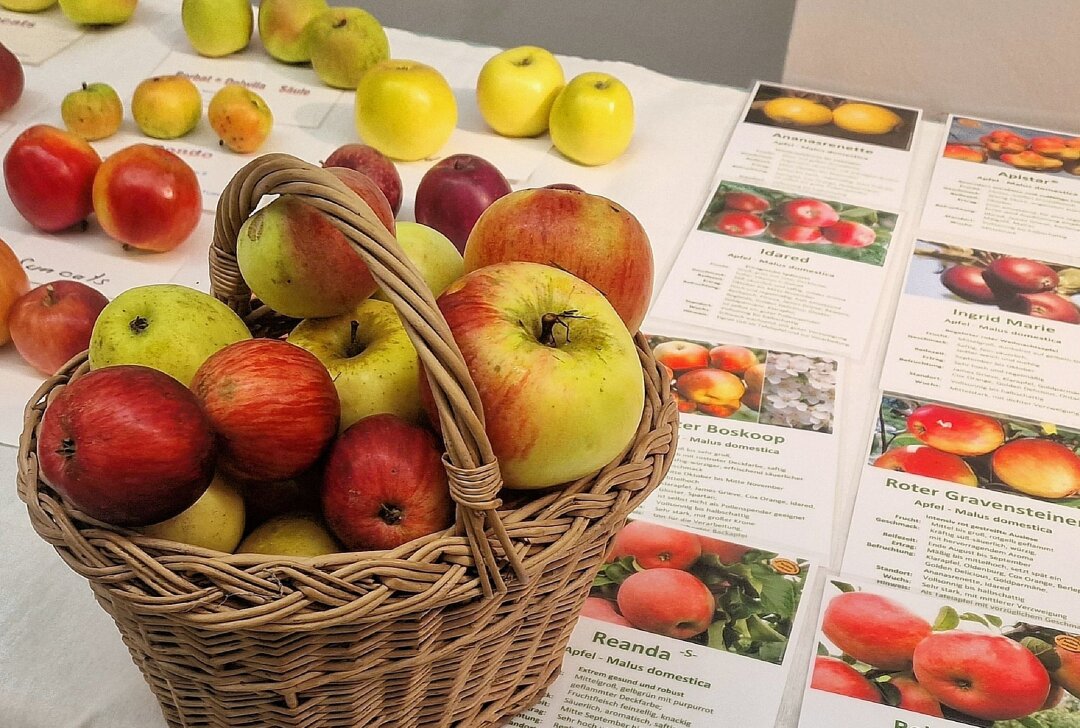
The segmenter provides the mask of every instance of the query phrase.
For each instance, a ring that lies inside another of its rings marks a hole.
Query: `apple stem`
[[[64,458],[70,458],[75,455],[76,449],[74,439],[66,438],[61,441],[60,446],[56,451],[57,454]]]
[[[570,328],[567,319],[584,319],[588,317],[579,315],[577,311],[572,309],[564,311],[560,313],[545,313],[541,319],[541,330],[539,338],[539,342],[544,345],[555,348],[559,345],[554,334],[555,326],[562,326],[565,333],[564,343],[570,343]]]
[[[88,88],[88,86],[86,82],[82,82],[81,86],[82,90],[87,90]]]
[[[349,358],[354,357],[362,353],[364,349],[363,345],[359,344],[357,340],[357,335],[359,327],[359,322],[353,319],[350,323],[350,341],[345,353]]]
[[[347,19],[343,18],[342,18],[336,22],[333,26],[335,29],[344,27],[347,23]]]
[[[137,316],[129,322],[129,327],[133,333],[140,334],[148,328],[149,324],[148,320],[141,316]]]
[[[389,525],[398,525],[404,518],[404,510],[395,505],[387,504],[381,504],[379,511],[378,517]]]
[[[42,301],[43,305],[47,307],[51,307],[57,303],[57,298],[54,286],[51,284],[47,284],[45,288],[45,295]]]

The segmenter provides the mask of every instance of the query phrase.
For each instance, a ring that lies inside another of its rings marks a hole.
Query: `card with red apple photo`
[[[831,433],[833,425],[837,378],[837,361],[831,358],[748,347],[738,343],[714,342],[677,337],[650,335],[647,339],[655,357],[668,370],[670,383],[680,411],[739,421]]]
[[[1039,257],[1001,253],[979,248],[922,240],[916,240],[905,290],[907,294],[985,307],[988,313],[1001,312],[1016,313],[1062,323],[1080,324],[1080,267]]]
[[[1080,507],[1080,432],[1050,423],[1027,420],[925,400],[885,393],[882,398],[869,459],[872,466],[978,488],[1041,500],[1064,507]]]
[[[698,230],[752,240],[878,266],[883,266],[897,222],[896,214],[847,203],[817,199],[812,197],[736,182],[722,181],[718,186],[698,225]]]
[[[583,609],[583,616],[777,664],[783,661],[809,568],[807,561],[649,521],[632,519],[617,533]]]
[[[817,652],[813,660],[802,725],[812,725],[821,705],[813,691],[820,691],[962,724],[998,728],[1051,728],[1080,725],[1080,635],[966,606],[878,587],[831,581],[824,593]],[[895,726],[924,726],[926,721],[896,720]]]
[[[848,97],[763,83],[759,84],[745,117],[744,122],[800,131],[805,133],[883,146],[901,150],[909,150],[919,115],[919,110]]]
[[[947,139],[941,155],[946,158],[1026,171],[1063,175],[1080,175],[1080,134],[1050,131],[954,115],[949,126]]]

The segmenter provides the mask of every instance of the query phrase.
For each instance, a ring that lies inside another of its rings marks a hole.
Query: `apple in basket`
[[[644,407],[644,378],[634,341],[613,307],[597,289],[563,270],[534,262],[509,262],[481,268],[454,282],[436,301],[458,345],[478,391],[486,422],[485,427],[507,487],[527,489],[548,487],[590,475],[620,455],[635,435]]]

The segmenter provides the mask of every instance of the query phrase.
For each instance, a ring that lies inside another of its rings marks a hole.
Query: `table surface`
[[[14,486],[16,476],[14,439],[0,445],[0,506],[0,661],[0,723],[15,728],[152,728],[165,725],[157,706],[130,659],[109,617],[97,606],[87,585],[33,532]],[[638,127],[630,150],[617,161],[599,168],[581,168],[549,149],[528,176],[512,182],[515,189],[557,182],[571,182],[620,202],[641,220],[654,245],[657,291],[710,191],[719,158],[746,97],[746,91],[674,79],[630,64],[561,57],[568,78],[586,70],[606,70],[623,79],[634,95]],[[149,76],[171,51],[189,49],[180,25],[178,6],[165,0],[143,0],[132,22],[119,28],[89,32],[58,56],[37,67],[26,67],[27,89],[19,104],[0,119],[13,125],[0,139],[0,149],[6,150],[15,134],[33,122],[60,125],[59,100],[82,81],[106,80],[127,100],[138,81]],[[844,541],[870,409],[856,405],[874,401],[880,364],[903,269],[891,271],[878,313],[875,338],[864,361],[849,362],[848,406],[838,427],[842,440],[842,463],[832,560],[836,564]],[[391,47],[396,57],[412,57],[440,68],[461,97],[470,98],[479,68],[497,49],[390,30]],[[942,131],[941,125],[923,123],[916,134],[912,177],[903,212],[919,211]],[[207,289],[206,252],[213,218],[207,213],[192,238],[183,245],[184,262],[171,280]],[[30,230],[5,199],[0,200],[0,239],[26,234]],[[790,682],[779,726],[795,725],[802,678]],[[405,165],[406,199],[411,200],[420,173],[430,162]],[[1,431],[18,432],[21,411],[0,410]],[[0,356],[0,391],[9,385],[5,372],[14,365],[10,348]],[[810,644],[804,644],[791,657],[796,665],[806,663]],[[267,59],[255,40],[246,54]],[[326,131],[317,128],[303,130],[313,141]],[[807,595],[806,609],[816,609],[816,595]],[[411,219],[411,203],[407,203],[399,219]],[[350,137],[331,140],[334,146],[358,139]],[[289,151],[303,158],[303,147]],[[237,155],[237,168],[248,160]],[[129,117],[124,127],[135,130]]]

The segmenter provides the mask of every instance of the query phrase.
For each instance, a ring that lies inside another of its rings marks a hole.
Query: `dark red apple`
[[[100,292],[81,282],[70,280],[58,280],[38,287],[21,296],[11,309],[8,322],[11,337],[16,349],[25,361],[44,374],[51,375],[74,356],[88,348],[93,327],[101,310],[107,305],[108,299]]]
[[[336,441],[331,450],[324,474],[321,495],[324,517],[337,538],[351,550],[389,550],[420,537],[447,529],[452,523],[454,510],[439,442],[429,431],[406,422],[394,414],[384,413],[367,417],[350,426]]]
[[[481,214],[496,200],[512,192],[510,184],[498,169],[488,161],[472,154],[454,154],[438,162],[425,173],[416,190],[414,209],[417,222],[436,229],[452,241],[459,250],[463,252],[470,233]]]
[[[553,183],[543,186],[547,189],[567,190],[579,192],[584,192],[583,188],[571,183]]]
[[[762,218],[753,213],[736,210],[729,210],[723,212],[715,218],[713,225],[718,232],[737,237],[754,237],[764,232],[766,225]]]
[[[1023,258],[1006,256],[996,259],[990,263],[983,275],[987,285],[1001,297],[1019,293],[1038,293],[1054,289],[1060,282],[1058,272],[1039,261]]]
[[[22,132],[14,141],[4,157],[3,168],[7,192],[18,212],[34,226],[46,232],[58,232],[85,220],[93,209],[92,194],[94,178],[102,162],[98,154],[84,139],[66,131],[47,125],[35,125]]]
[[[391,234],[396,233],[395,213],[389,201],[376,182],[365,174],[347,167],[330,167],[326,169],[340,179],[368,205]]]
[[[1023,293],[999,305],[1002,309],[1035,317],[1053,320],[1071,324],[1080,324],[1080,309],[1068,298],[1054,292],[1042,292],[1040,293]]]
[[[762,212],[767,210],[771,207],[771,203],[766,199],[754,194],[742,192],[730,192],[725,195],[724,200],[725,209],[749,212]]]
[[[326,367],[312,354],[299,347],[281,340],[253,339],[237,342],[217,351],[199,367],[190,386],[208,416],[221,444],[220,468],[225,475],[242,479],[263,480],[280,480],[294,477],[313,465],[337,431],[340,409],[338,394]]]
[[[839,216],[835,209],[825,202],[810,198],[800,198],[787,201],[780,206],[780,212],[786,220],[794,225],[817,227],[826,227],[836,224],[839,220]]]
[[[192,393],[171,376],[144,366],[118,365],[92,371],[59,390],[42,419],[36,448],[42,478],[78,510],[96,519],[119,526],[140,526],[171,518],[191,506],[207,488],[214,474],[214,438],[209,422]]]
[[[359,143],[349,143],[340,147],[330,154],[323,163],[323,167],[345,167],[367,175],[381,190],[395,216],[400,210],[402,202],[402,180],[394,162],[372,146]]]
[[[955,265],[946,269],[941,275],[941,283],[953,294],[965,300],[982,304],[992,304],[997,302],[997,295],[987,284],[983,275],[985,268],[969,265]]]
[[[24,89],[24,72],[20,63],[14,54],[0,42],[0,114],[14,106],[20,98]]]
[[[868,247],[876,241],[876,232],[870,226],[847,220],[841,220],[821,230],[826,240],[838,246],[856,248]]]
[[[816,227],[793,224],[778,221],[774,221],[766,228],[769,235],[783,242],[794,244],[815,244],[822,243],[823,239],[820,229]]]

